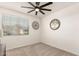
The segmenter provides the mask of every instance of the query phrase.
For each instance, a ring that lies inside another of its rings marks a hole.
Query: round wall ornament
[[[53,30],[57,30],[60,26],[60,21],[58,19],[54,19],[52,20],[51,20],[50,24],[50,28]]]
[[[39,23],[37,21],[33,21],[32,25],[33,29],[37,30],[38,28],[39,30]]]

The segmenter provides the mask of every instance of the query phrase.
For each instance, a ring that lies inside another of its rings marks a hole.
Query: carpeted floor
[[[14,49],[7,51],[7,56],[75,56],[75,55],[68,52],[64,51],[61,50],[47,45],[42,43],[37,43],[37,44],[26,46]]]

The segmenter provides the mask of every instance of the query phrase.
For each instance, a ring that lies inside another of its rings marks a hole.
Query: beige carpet
[[[37,44],[26,46],[14,49],[7,51],[7,56],[76,56],[73,54],[69,53],[65,51],[63,51],[59,49],[52,47],[49,46],[45,44],[41,43],[37,43]]]

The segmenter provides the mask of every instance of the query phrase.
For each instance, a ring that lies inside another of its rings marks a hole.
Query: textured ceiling
[[[44,11],[45,13],[45,15],[44,15],[40,13],[37,14],[39,15],[35,15],[35,12],[29,13],[28,14],[28,15],[30,15],[41,18],[45,17],[45,16],[57,11],[61,10],[61,9],[65,8],[74,4],[76,4],[76,2],[54,2],[53,4],[46,7],[44,8],[48,8],[53,10],[51,11]],[[19,11],[27,14],[27,12],[31,9],[24,8],[21,8],[21,6],[25,6],[30,7],[32,6],[26,2],[0,2],[0,7],[8,8],[9,9]],[[41,2],[40,5],[42,5],[48,2]],[[35,2],[31,2],[34,4],[35,4]]]

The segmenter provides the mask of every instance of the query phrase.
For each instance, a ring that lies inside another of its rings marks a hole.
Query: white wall
[[[53,13],[46,17],[41,20],[41,24],[42,28],[41,26],[42,30],[41,28],[41,35],[42,33],[41,38],[41,42],[42,42],[55,47],[61,49],[62,49],[75,54],[78,55],[79,55],[79,4],[78,4],[71,6],[63,9],[54,13]],[[52,30],[50,29],[50,25],[49,25],[51,20],[53,19],[56,18],[60,20],[61,24],[59,29],[57,30]]]
[[[26,19],[28,19],[29,20],[29,35],[23,35],[23,36],[4,36],[1,38],[2,39],[1,42],[6,44],[7,50],[9,49],[17,48],[17,47],[26,46],[27,45],[33,44],[39,42],[39,36],[40,36],[40,27],[39,30],[34,30],[31,25],[32,25],[32,23],[35,19],[37,21],[40,23],[39,19],[36,18],[32,16],[29,16],[28,14],[26,15],[16,11],[10,10],[4,8],[0,8],[0,20],[1,20],[1,16],[2,16],[2,14],[11,14],[11,15],[17,15],[17,16],[26,17]],[[1,25],[0,25],[1,28]],[[1,23],[0,23],[1,24]]]
[[[1,23],[1,18],[2,18],[0,14],[0,25]],[[1,24],[0,26],[0,35],[1,33]],[[0,38],[0,45],[1,43],[1,36]]]

